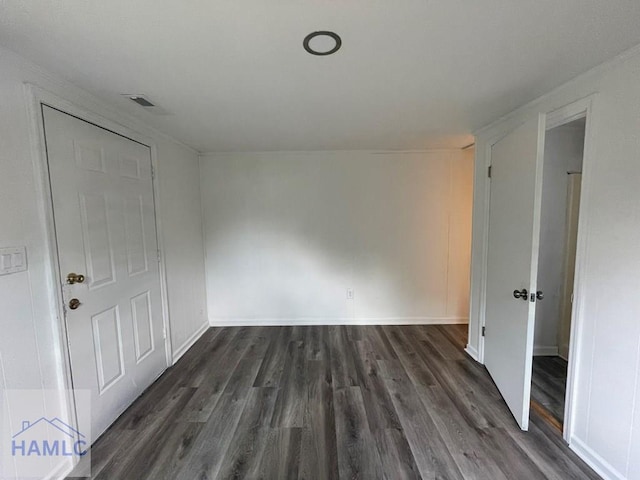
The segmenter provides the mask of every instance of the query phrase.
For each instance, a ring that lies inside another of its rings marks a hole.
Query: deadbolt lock
[[[76,298],[72,298],[69,302],[69,304],[68,305],[71,310],[74,310],[78,308],[81,304],[81,302]]]
[[[67,276],[67,284],[83,283],[85,279],[84,275],[80,274],[73,273],[69,273]]]

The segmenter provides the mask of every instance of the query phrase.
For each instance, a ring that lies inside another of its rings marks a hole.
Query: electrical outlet
[[[348,288],[346,292],[346,298],[349,300],[353,300],[354,298],[354,293],[353,289],[349,288]]]

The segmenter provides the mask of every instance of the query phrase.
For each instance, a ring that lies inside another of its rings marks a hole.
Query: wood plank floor
[[[532,385],[531,398],[543,406],[561,425],[563,423],[568,364],[567,361],[558,356],[537,356],[533,358]]]
[[[556,431],[534,415],[529,432],[520,432],[485,369],[462,353],[466,340],[466,326],[324,326],[320,327],[247,327],[210,329],[182,359],[154,383],[92,447],[93,478],[98,479],[392,479],[575,479],[598,478],[579,458],[568,449]]]

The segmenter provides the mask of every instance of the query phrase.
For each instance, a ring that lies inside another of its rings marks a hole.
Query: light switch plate
[[[9,248],[0,248],[0,275],[5,275],[25,271],[27,270],[26,247],[11,247]]]

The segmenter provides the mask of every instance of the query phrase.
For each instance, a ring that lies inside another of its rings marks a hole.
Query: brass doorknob
[[[81,304],[81,302],[76,298],[72,298],[69,302],[69,304],[68,305],[71,310],[74,310],[78,308]]]
[[[69,273],[67,276],[67,284],[83,283],[85,279],[84,275],[80,274],[73,273]]]

